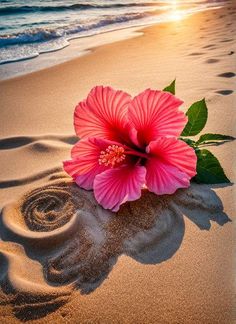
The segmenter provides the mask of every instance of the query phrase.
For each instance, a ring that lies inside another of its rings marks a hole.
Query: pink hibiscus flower
[[[185,143],[177,138],[181,133],[187,121],[186,116],[178,108],[183,102],[171,94],[167,92],[148,89],[133,98],[128,94],[122,91],[117,91],[109,87],[97,86],[91,90],[86,100],[79,103],[75,109],[74,118],[75,133],[82,139],[72,148],[71,155],[72,159],[64,162],[64,169],[80,187],[89,190],[93,189],[96,200],[106,209],[117,211],[122,203],[140,198],[142,187],[158,195],[174,193],[179,188],[187,188],[190,184],[190,180],[196,173],[196,163],[197,159],[194,150]]]

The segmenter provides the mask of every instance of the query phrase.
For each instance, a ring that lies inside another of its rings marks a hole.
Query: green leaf
[[[201,150],[196,150],[197,160],[197,174],[194,178],[195,181],[199,183],[210,184],[227,183],[231,182],[229,180],[225,174],[217,158],[209,151],[205,149]]]
[[[192,147],[194,147],[196,142],[195,141],[188,138],[180,138],[182,137],[178,138],[183,141],[187,144]]]
[[[210,141],[212,142],[213,141],[227,141],[234,140],[235,138],[231,136],[218,134],[212,134],[208,133],[208,134],[201,135],[199,139],[196,143],[196,145],[206,143]]]
[[[173,82],[162,90],[168,92],[170,93],[174,95],[175,95],[175,82],[177,80],[173,80],[175,81],[172,81]]]
[[[208,115],[208,112],[206,104],[205,99],[196,102],[191,105],[186,114],[188,118],[188,122],[185,127],[181,135],[182,136],[194,136],[198,134],[204,127],[206,123]]]

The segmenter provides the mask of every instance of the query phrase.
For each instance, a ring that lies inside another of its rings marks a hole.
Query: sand
[[[148,87],[161,89],[177,77],[177,95],[185,101],[182,109],[186,111],[192,102],[205,97],[209,108],[209,119],[204,131],[234,135],[235,114],[234,110],[235,96],[235,29],[236,7],[229,3],[225,8],[203,12],[184,20],[145,28],[137,37],[94,48],[89,54],[54,67],[20,77],[0,82],[1,101],[0,176],[0,203],[2,208],[0,230],[0,317],[1,323],[17,323],[23,321],[32,323],[150,323],[233,323],[236,317],[233,311],[234,285],[234,207],[233,185],[192,185],[188,190],[180,190],[172,196],[157,197],[145,191],[139,201],[125,204],[117,214],[105,211],[97,205],[92,193],[79,189],[62,170],[61,161],[68,158],[72,144],[76,142],[72,120],[74,107],[79,100],[83,99],[94,85],[102,84],[125,90],[133,95]],[[211,146],[210,150],[217,155],[229,178],[233,181],[234,141],[217,146]]]

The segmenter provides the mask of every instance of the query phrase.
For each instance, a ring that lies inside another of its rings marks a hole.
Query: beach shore
[[[62,161],[69,158],[71,145],[76,142],[73,126],[73,114],[75,105],[86,97],[91,88],[97,85],[109,85],[134,95],[147,88],[162,89],[176,77],[177,96],[184,100],[183,111],[187,110],[190,104],[205,97],[208,107],[208,122],[203,133],[220,133],[234,136],[235,112],[236,44],[235,38],[236,24],[236,6],[233,1],[223,8],[201,12],[186,19],[144,28],[136,37],[94,48],[86,55],[47,69],[0,82],[1,129],[0,134],[0,203],[3,208],[0,227],[0,280],[2,288],[0,292],[0,323],[17,323],[24,320],[35,323],[180,323],[234,323],[233,305],[235,272],[234,257],[234,226],[235,206],[233,186],[192,186],[189,190],[177,192],[173,198],[165,197],[166,210],[160,202],[156,202],[152,195],[147,197],[150,209],[144,199],[130,207],[132,211],[124,222],[129,209],[125,207],[118,219],[96,207],[91,193],[85,194],[74,186],[62,171]],[[228,177],[233,181],[236,177],[233,171],[235,143],[231,142],[209,148],[218,157]],[[51,224],[45,216],[45,211],[36,203],[54,195],[57,204],[59,198],[59,219]],[[77,193],[84,202],[73,200]],[[79,221],[75,214],[79,210]]]

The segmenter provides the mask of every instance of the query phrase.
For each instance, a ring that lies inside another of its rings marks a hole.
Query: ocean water
[[[177,11],[183,15],[191,14],[197,11],[215,7],[223,5],[224,1],[215,0],[211,1],[200,0],[196,1],[170,0],[163,1],[153,0],[91,0],[53,0],[49,1],[45,0],[0,0],[0,64],[18,61],[33,58],[43,53],[59,50],[70,45],[70,40],[76,38],[94,35],[117,29],[148,24],[156,23],[160,21],[171,20],[172,14]]]

